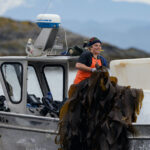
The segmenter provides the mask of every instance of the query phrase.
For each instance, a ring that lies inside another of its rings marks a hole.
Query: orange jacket
[[[78,71],[75,78],[74,83],[75,84],[77,84],[83,80],[85,80],[85,79],[90,77],[91,76],[91,72],[79,70]],[[92,58],[92,63],[90,67],[93,68],[95,68],[96,63],[97,63],[100,65],[98,66],[102,66],[102,63],[100,59],[95,59],[93,56]]]

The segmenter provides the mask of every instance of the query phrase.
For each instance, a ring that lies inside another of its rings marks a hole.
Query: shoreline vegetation
[[[27,21],[18,21],[7,18],[0,17],[0,56],[26,56],[25,49],[26,44],[28,39],[32,37],[33,41],[34,41],[38,35],[41,29],[34,23]],[[107,60],[109,62],[112,60],[116,59],[120,59],[139,58],[143,58],[150,57],[150,53],[145,52],[145,51],[134,48],[122,49],[116,46],[112,45],[108,43],[103,43],[103,47],[104,51],[102,54]],[[89,39],[89,37],[86,37],[72,32],[67,30],[62,27],[61,27],[58,34],[62,36],[62,41],[63,45],[65,45],[64,49],[61,51],[63,51],[67,50],[65,40],[62,35],[66,34],[68,48],[70,48],[76,45],[80,47],[82,47],[84,41]],[[74,66],[74,62],[69,65]]]

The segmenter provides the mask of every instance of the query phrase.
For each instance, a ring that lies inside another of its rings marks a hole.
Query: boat
[[[69,66],[70,62],[76,61],[78,57],[74,56],[63,56],[47,55],[47,48],[49,52],[51,52],[59,28],[60,20],[59,16],[53,15],[49,15],[47,14],[38,16],[37,22],[42,29],[40,34],[36,40],[33,45],[31,38],[30,40],[29,38],[26,49],[28,56],[16,56],[0,57],[0,89],[2,89],[0,92],[0,150],[57,150],[59,146],[55,144],[55,138],[57,134],[59,118],[58,117],[59,110],[68,97],[68,88]],[[139,135],[135,137],[133,136],[129,136],[131,143],[131,150],[150,150],[150,125],[140,121],[133,125],[139,130]],[[112,75],[119,76],[113,67],[118,66],[113,60],[110,66],[110,68]],[[145,97],[147,93],[147,97],[143,100],[146,102],[150,94],[149,90],[145,91]],[[121,59],[118,64],[121,63]]]
[[[38,57],[34,58],[30,57],[13,57],[1,57],[0,60],[1,71],[0,72],[0,78],[2,85],[3,93],[0,97],[1,103],[3,100],[3,104],[1,104],[0,119],[0,144],[1,150],[8,150],[15,149],[13,150],[26,149],[43,149],[45,150],[52,149],[50,150],[57,149],[54,140],[57,130],[58,121],[59,121],[57,114],[52,110],[43,115],[41,111],[45,105],[42,103],[42,99],[49,92],[53,93],[53,100],[58,107],[67,99],[68,83],[68,67],[70,61],[73,61],[74,58],[67,56],[60,56]],[[56,90],[58,92],[52,92]],[[52,76],[55,75],[55,78]]]

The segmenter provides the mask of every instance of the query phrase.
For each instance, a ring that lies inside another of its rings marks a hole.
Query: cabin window
[[[63,67],[59,66],[46,66],[44,69],[44,71],[46,78],[47,81],[51,92],[54,100],[59,101],[63,101],[63,75],[64,75],[63,71]]]
[[[37,78],[37,76],[35,70],[32,66],[28,66],[28,76],[27,87],[27,91],[29,95],[35,95],[35,96],[40,98],[41,99],[43,97],[42,92],[40,87],[39,82]]]
[[[18,63],[6,63],[2,64],[2,72],[4,79],[5,83],[8,93],[9,96],[11,101],[14,103],[19,103],[21,100],[22,90],[22,86],[23,72],[22,65]]]

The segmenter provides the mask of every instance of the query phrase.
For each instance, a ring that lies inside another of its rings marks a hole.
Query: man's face
[[[102,48],[100,43],[96,43],[92,45],[90,49],[92,53],[96,55],[100,54],[100,51]]]

